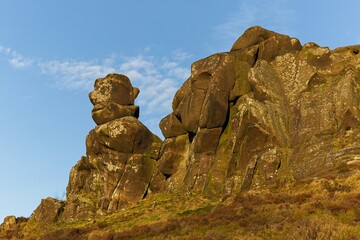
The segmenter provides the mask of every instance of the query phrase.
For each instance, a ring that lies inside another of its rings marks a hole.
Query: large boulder
[[[169,114],[169,115],[162,119],[159,125],[161,130],[164,137],[169,138],[174,137],[187,133],[179,119],[174,113]]]
[[[256,60],[262,60],[271,61],[276,57],[291,52],[295,52],[301,50],[302,47],[298,39],[294,38],[290,38],[289,36],[273,32],[258,26],[256,26],[246,30],[232,46],[231,51],[237,51],[247,49],[256,49]]]
[[[10,216],[5,217],[3,223],[1,225],[1,229],[6,232],[6,231],[10,231],[16,229],[17,225],[17,221],[15,216],[12,215]]]
[[[86,146],[91,147],[90,144],[103,146],[121,153],[142,153],[148,151],[151,147],[154,140],[154,136],[137,118],[133,117],[122,117],[124,118],[117,119],[98,126],[93,130],[89,134],[92,141]],[[93,150],[88,148],[88,152]]]
[[[95,81],[94,87],[94,91],[89,94],[90,100],[94,106],[92,113],[92,117],[97,124],[100,125],[115,119],[127,116],[132,116],[139,117],[139,107],[134,105],[135,99],[139,93],[139,89],[132,87],[130,80],[125,75],[115,74],[109,74],[104,78],[100,78]]]
[[[55,222],[59,217],[64,209],[64,201],[59,200],[49,197],[41,200],[41,204],[38,207],[34,212],[32,216],[32,218],[38,221],[49,222]]]

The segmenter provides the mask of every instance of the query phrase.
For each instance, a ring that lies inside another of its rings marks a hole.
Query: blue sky
[[[298,38],[302,44],[310,41],[332,48],[348,45],[360,44],[359,15],[360,4],[358,0],[297,1],[275,0],[228,0],[224,1],[206,0],[190,1],[149,0],[126,1],[106,0],[100,1],[90,0],[64,1],[46,0],[0,0],[0,101],[2,105],[0,116],[0,222],[6,215],[29,216],[43,198],[49,196],[63,199],[70,169],[85,152],[85,136],[95,125],[91,118],[92,107],[87,95],[91,90],[94,80],[112,72],[125,73],[141,91],[136,103],[140,108],[140,118],[154,133],[161,134],[157,126],[160,119],[171,111],[171,103],[174,93],[188,77],[191,63],[216,52],[228,51],[237,38],[249,27],[257,25]]]

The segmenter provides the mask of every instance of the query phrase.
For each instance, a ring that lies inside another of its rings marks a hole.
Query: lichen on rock
[[[34,221],[71,221],[87,219],[118,211],[140,201],[151,193],[196,193],[211,199],[225,198],[248,190],[269,189],[299,181],[335,175],[346,176],[360,168],[360,45],[331,49],[312,43],[301,45],[299,40],[255,26],[247,30],[234,44],[229,52],[218,53],[193,63],[190,76],[175,94],[172,104],[172,112],[160,121],[160,128],[166,140],[162,141],[138,120],[139,108],[133,104],[140,90],[134,87],[126,76],[118,74],[110,74],[95,81],[94,91],[88,95],[94,106],[92,116],[97,125],[86,137],[86,153],[71,170],[65,202],[49,198],[43,200],[32,216]],[[14,227],[14,218],[10,217],[2,226],[6,228]]]
[[[360,45],[341,48],[333,50],[310,43],[301,46],[299,40],[258,27],[254,27],[247,30],[234,44],[230,52],[216,54],[194,63],[190,77],[176,93],[173,103],[173,112],[161,122],[160,126],[166,138],[165,143],[183,134],[185,129],[189,138],[186,148],[190,150],[180,157],[186,166],[186,173],[179,188],[202,193],[210,197],[219,197],[252,189],[273,187],[288,181],[307,179],[340,172],[348,172],[357,165],[352,163],[360,157],[359,138],[360,103],[359,98],[360,61],[359,54]],[[161,163],[171,167],[173,162],[179,165],[179,159],[167,146],[162,153]],[[168,171],[165,178],[156,177],[166,182],[171,182],[173,173]]]
[[[114,212],[139,201],[146,196],[148,191],[155,166],[158,159],[162,141],[137,119],[139,115],[139,108],[134,105],[134,101],[139,92],[137,88],[132,87],[130,80],[125,75],[115,74],[109,74],[104,78],[96,79],[93,92],[88,95],[94,106],[92,116],[97,125],[89,134],[86,139],[86,154],[71,170],[64,204],[59,204],[53,199],[43,199],[32,218],[36,220],[46,219],[48,221],[74,221],[84,219],[90,219],[96,216]],[[45,209],[51,209],[48,213]]]

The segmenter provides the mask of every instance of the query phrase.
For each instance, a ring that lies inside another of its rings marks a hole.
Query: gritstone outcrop
[[[105,78],[97,79],[94,86],[94,91],[89,94],[90,100],[93,104],[92,116],[97,125],[88,135],[86,139],[86,155],[71,169],[65,204],[53,198],[43,199],[40,205],[33,214],[33,218],[42,221],[73,221],[81,219],[91,219],[97,215],[101,215],[121,209],[144,198],[147,194],[153,170],[156,165],[162,141],[148,130],[138,119],[139,113],[139,107],[134,105],[134,101],[140,90],[132,86],[130,81],[125,75],[115,74],[109,74]]]
[[[210,198],[220,198],[252,189],[261,189],[282,186],[301,180],[332,175],[346,175],[360,168],[360,45],[338,48],[334,50],[311,43],[302,46],[297,39],[258,27],[247,29],[228,52],[218,53],[196,62],[191,66],[191,75],[177,92],[172,103],[173,112],[160,121],[160,128],[166,140],[162,141],[148,130],[138,119],[140,109],[133,104],[139,90],[133,87],[126,75],[112,74],[97,80],[89,99],[94,105],[92,116],[97,125],[88,135],[86,141],[86,155],[71,169],[66,202],[45,198],[33,215],[34,219],[49,221],[86,219],[122,209],[141,200],[149,194],[160,192],[197,193]]]
[[[360,64],[359,45],[330,50],[312,43],[302,46],[297,39],[269,31],[260,27],[254,27],[247,30],[234,44],[230,52],[216,54],[196,62],[192,66],[191,76],[176,93],[172,104],[173,112],[161,121],[160,127],[165,138],[159,160],[159,169],[152,181],[153,191],[186,191],[202,193],[210,197],[219,197],[238,193],[245,190],[279,186],[293,181],[335,174],[345,174],[360,165],[360,138],[359,131],[360,109]]]
[[[69,219],[89,218],[97,214],[102,214],[124,208],[129,204],[137,202],[146,196],[154,167],[158,158],[161,145],[161,140],[153,134],[137,119],[139,115],[139,107],[134,105],[134,101],[139,92],[138,88],[133,88],[127,76],[116,74],[110,74],[104,78],[96,80],[93,92],[89,94],[90,99],[93,104],[92,117],[98,125],[95,129],[91,130],[86,140],[87,155],[80,160],[71,170],[69,183],[67,189],[67,202],[61,215],[64,220]]]

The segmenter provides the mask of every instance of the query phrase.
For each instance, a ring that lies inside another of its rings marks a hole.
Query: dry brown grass
[[[360,172],[347,178],[332,178],[313,180],[297,184],[287,189],[276,189],[260,191],[252,191],[228,198],[222,202],[211,201],[198,195],[164,194],[154,195],[130,209],[91,221],[72,223],[59,223],[41,227],[34,223],[28,223],[27,230],[29,234],[26,239],[49,239],[53,240],[74,239],[107,240],[128,239],[239,239],[296,240],[308,239],[327,240],[351,240],[360,239]]]

